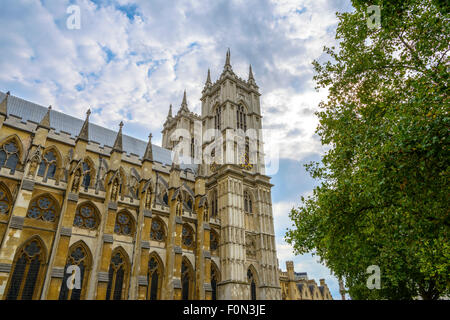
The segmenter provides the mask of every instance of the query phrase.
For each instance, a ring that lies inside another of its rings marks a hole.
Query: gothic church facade
[[[264,174],[264,152],[260,140],[250,163],[248,152],[244,152],[241,163],[179,164],[171,154],[181,140],[173,140],[174,131],[181,128],[193,135],[201,123],[201,133],[213,128],[223,136],[227,130],[261,129],[260,94],[250,67],[248,80],[241,79],[233,72],[228,51],[220,79],[212,83],[209,72],[201,97],[202,109],[200,116],[189,111],[185,92],[179,112],[173,117],[171,107],[163,128],[162,147],[151,144],[151,134],[147,142],[122,134],[122,122],[118,133],[89,122],[89,110],[84,121],[4,93],[0,93],[0,299],[107,299],[150,299],[282,299],[275,243],[270,178]],[[222,137],[216,136],[203,141],[191,140],[190,157],[200,150],[209,154],[213,142]],[[221,142],[217,153],[230,154],[229,145]]]

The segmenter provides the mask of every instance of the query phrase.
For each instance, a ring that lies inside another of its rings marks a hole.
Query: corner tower
[[[209,69],[201,98],[202,106],[201,118],[203,133],[202,149],[204,159],[211,156],[210,161],[201,163],[202,171],[206,176],[206,186],[212,218],[216,217],[220,223],[221,229],[219,250],[220,254],[221,280],[217,285],[219,299],[281,299],[281,291],[278,276],[278,263],[276,253],[271,197],[271,188],[270,177],[265,176],[263,143],[261,131],[262,121],[259,90],[250,65],[248,80],[244,80],[235,74],[232,68],[230,50],[226,54],[224,68],[218,80],[212,83]]]

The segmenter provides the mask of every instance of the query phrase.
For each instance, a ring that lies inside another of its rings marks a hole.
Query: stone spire
[[[257,87],[253,74],[252,69],[252,67],[250,63],[249,70],[249,75],[248,82],[249,84],[254,86]]]
[[[142,162],[143,161],[153,161],[152,146],[152,141],[151,143],[152,137],[152,133],[150,133],[148,138],[149,138],[147,146],[144,154]]]
[[[167,118],[172,118],[172,104],[170,104],[169,110]]]
[[[89,117],[91,113],[90,109],[88,109],[86,113],[86,118],[81,129],[76,141],[81,140],[83,140],[87,142],[89,141]]]
[[[115,151],[121,153],[123,152],[122,145],[122,132],[123,122],[121,121],[119,125],[120,128],[118,133],[113,147],[111,151],[112,154]]]
[[[228,72],[232,72],[232,69],[230,61],[230,49],[228,48],[226,55],[225,65],[224,66],[224,71],[222,72],[230,71]]]
[[[46,113],[41,121],[37,127],[37,128],[42,127],[47,128],[45,129],[50,129],[50,112],[52,108],[52,107],[50,104]]]
[[[230,66],[231,68],[230,59],[230,49],[228,48],[226,55],[225,67]]]
[[[205,86],[208,86],[212,84],[211,79],[210,73],[210,69],[208,68],[207,78],[206,81]]]
[[[186,89],[184,92],[183,99],[181,104],[181,108],[180,111],[183,110],[189,112],[187,105],[186,93]]]
[[[0,115],[5,115],[3,116],[7,117],[7,107],[8,99],[10,95],[10,91],[9,90],[6,94],[5,98],[3,100],[0,104]]]

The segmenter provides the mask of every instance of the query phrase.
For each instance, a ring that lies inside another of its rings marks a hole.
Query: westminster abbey
[[[151,134],[147,142],[122,134],[122,122],[116,132],[89,122],[89,109],[85,121],[24,100],[7,93],[0,92],[0,300],[37,299],[70,300],[89,299],[107,300],[248,299],[298,299],[302,296],[292,294],[299,280],[293,278],[293,270],[283,273],[278,269],[272,211],[270,178],[264,174],[264,154],[260,140],[251,162],[246,152],[239,163],[179,163],[175,150],[182,138],[175,135],[180,128],[194,136],[199,124],[202,131],[213,129],[220,133],[209,139],[189,138],[191,158],[199,150],[215,157],[216,153],[229,154],[229,144],[219,143],[211,150],[211,145],[227,130],[261,130],[260,94],[250,67],[248,80],[240,79],[232,69],[228,50],[223,71],[218,80],[213,83],[208,72],[201,99],[201,116],[189,111],[185,92],[178,112],[173,116],[171,105],[162,132],[162,147],[151,144]]]

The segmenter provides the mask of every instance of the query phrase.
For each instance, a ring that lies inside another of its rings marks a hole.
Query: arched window
[[[79,300],[84,298],[87,283],[88,283],[92,260],[89,250],[82,242],[78,242],[71,246],[64,270],[64,275],[60,291],[59,300]],[[76,277],[74,282],[70,288],[67,283],[69,279],[74,272],[77,272],[79,276],[79,283]]]
[[[12,206],[12,201],[10,193],[6,186],[4,186],[1,182],[0,185],[0,214],[4,214],[7,215],[10,213]]]
[[[162,267],[160,261],[156,257],[151,255],[149,260],[148,269],[148,283],[149,281],[148,290],[148,296],[149,300],[159,300],[160,298],[161,289],[162,281]]]
[[[124,211],[117,213],[114,231],[116,234],[120,234],[130,236],[132,236],[134,232],[134,226],[133,219],[129,213]]]
[[[216,129],[220,130],[221,126],[221,108],[219,105],[216,109],[216,110],[214,118],[215,124],[215,129]]]
[[[46,178],[54,178],[56,172],[57,166],[57,160],[56,153],[52,150],[51,150],[46,153],[45,154],[40,164],[38,171],[38,176],[42,176]]]
[[[246,117],[246,115],[244,107],[241,105],[239,105],[236,110],[237,126],[238,129],[241,129],[245,131],[247,130]]]
[[[17,166],[19,159],[19,148],[16,142],[11,140],[9,140],[9,141],[3,144],[0,148],[0,167],[4,166],[12,170],[15,170]]]
[[[215,189],[212,194],[211,207],[211,217],[216,218],[218,214],[218,199],[217,192]]]
[[[159,218],[156,218],[152,219],[152,224],[150,234],[150,239],[154,241],[163,242],[165,241],[166,237],[165,231],[164,224]]]
[[[166,192],[165,191],[163,195],[163,199],[162,199],[164,204],[167,206],[168,206],[168,193]]]
[[[14,261],[12,271],[10,274],[9,285],[6,295],[6,300],[24,300],[39,299],[39,295],[44,274],[44,267],[46,260],[45,247],[38,237],[36,237],[30,240],[17,251]]]
[[[91,168],[88,162],[83,162],[82,164],[83,174],[83,178],[82,185],[84,188],[86,192],[89,187],[91,182]]]
[[[191,196],[186,193],[185,193],[184,197],[185,201],[185,207],[188,211],[192,211],[193,207],[193,200]]]
[[[107,289],[106,300],[119,300],[126,299],[126,285],[128,282],[129,266],[128,259],[125,253],[121,249],[117,249],[113,252],[110,264],[109,273],[109,279]]]
[[[247,213],[253,213],[252,208],[252,200],[248,192],[249,191],[244,191],[244,211]]]
[[[185,257],[184,259],[183,257],[181,268],[181,274],[182,296],[182,300],[188,300],[192,299],[193,293],[193,279],[194,281],[192,268],[190,264]]]
[[[211,253],[216,252],[217,248],[218,250],[219,241],[218,234],[213,230],[211,230],[210,235],[210,247]]]
[[[194,138],[191,138],[191,158],[194,158],[195,154],[195,150],[194,146],[195,148]]]
[[[97,209],[93,205],[89,203],[85,203],[78,206],[76,210],[73,225],[77,227],[91,230],[95,230],[99,226],[100,220],[99,214]]]
[[[251,269],[249,268],[247,272],[248,283],[250,284],[250,299],[252,300],[256,300],[256,282],[255,277]]]
[[[184,224],[182,230],[182,243],[185,248],[190,250],[194,249],[195,245],[194,234],[192,229],[188,224]]]
[[[215,264],[211,260],[211,278],[212,296],[212,300],[217,300],[217,283],[220,281],[219,274],[218,270]]]
[[[48,195],[42,195],[32,200],[29,207],[27,211],[27,217],[29,218],[51,222],[55,222],[57,217],[59,214],[59,209],[58,205],[53,198]]]

